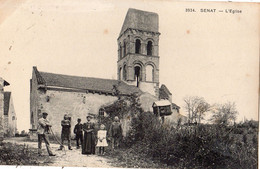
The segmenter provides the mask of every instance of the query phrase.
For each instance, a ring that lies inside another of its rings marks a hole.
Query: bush
[[[162,124],[158,117],[156,117],[152,112],[145,112],[141,109],[138,97],[134,95],[125,98],[118,95],[119,100],[112,105],[105,107],[105,110],[110,116],[104,118],[100,120],[108,126],[110,126],[113,116],[119,116],[122,120],[127,114],[131,119],[131,126],[127,136],[123,141],[125,150],[135,159],[135,155],[143,158],[144,156],[161,164],[166,164],[167,166],[179,168],[257,168],[257,152],[258,144],[257,140],[258,136],[258,123],[254,121],[249,121],[245,123],[237,124],[229,126],[223,124],[207,125],[202,124],[189,126],[190,125],[181,125],[180,123],[175,127],[170,125]],[[248,134],[252,134],[249,138]]]
[[[1,144],[0,155],[0,164],[3,165],[35,165],[39,164],[38,160],[37,159],[37,148],[34,152],[31,148],[29,150],[28,146],[23,145],[19,145],[8,143],[3,143]]]
[[[145,113],[141,113],[136,117],[132,121],[130,133],[125,141],[128,146],[136,147],[135,148],[136,153],[145,154],[153,159],[166,164],[169,166],[175,166],[178,168],[257,168],[257,144],[250,144],[248,136],[245,134],[235,135],[234,132],[237,126],[213,125],[182,126],[176,127],[162,125],[158,118],[151,113],[147,112]],[[251,142],[256,143],[257,136],[253,136]],[[237,139],[237,137],[241,137],[241,139]],[[246,128],[242,129],[243,132]],[[255,126],[251,125],[250,127]]]

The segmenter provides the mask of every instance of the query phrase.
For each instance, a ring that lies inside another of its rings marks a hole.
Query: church
[[[35,133],[40,116],[42,112],[48,112],[48,118],[53,126],[53,130],[55,134],[60,134],[61,130],[60,122],[63,118],[63,114],[68,114],[72,119],[72,127],[76,124],[77,118],[81,118],[84,122],[87,114],[91,114],[95,117],[103,115],[102,107],[112,104],[117,100],[115,85],[120,94],[127,97],[134,93],[138,95],[141,103],[141,107],[146,111],[153,111],[153,107],[154,103],[161,104],[157,101],[163,100],[167,100],[174,115],[174,120],[184,117],[179,114],[180,107],[172,102],[172,94],[163,83],[160,88],[159,75],[159,19],[158,14],[154,13],[130,8],[127,13],[117,41],[118,45],[117,80],[85,77],[73,76],[51,73],[38,70],[34,65],[30,82],[30,133]],[[124,128],[128,124],[126,119],[121,119]]]

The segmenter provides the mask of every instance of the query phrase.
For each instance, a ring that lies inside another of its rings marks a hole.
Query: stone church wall
[[[82,118],[82,123],[86,122],[86,117],[89,113],[98,115],[100,107],[105,104],[113,103],[113,102],[117,100],[117,97],[113,96],[88,93],[70,92],[50,90],[48,90],[44,93],[39,94],[39,101],[38,105],[42,112],[46,111],[49,115],[48,116],[49,121],[51,122],[54,133],[59,135],[61,132],[61,121],[63,118],[65,113],[71,116],[72,120],[72,129],[73,129],[76,123],[78,118]]]

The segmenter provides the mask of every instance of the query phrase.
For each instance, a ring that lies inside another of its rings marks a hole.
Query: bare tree
[[[220,104],[215,107],[212,112],[213,114],[210,120],[215,123],[218,124],[223,124],[227,125],[231,123],[231,122],[235,122],[238,112],[237,112],[235,103],[228,102],[224,104]]]
[[[200,123],[204,116],[206,112],[210,111],[211,107],[209,103],[207,103],[203,97],[193,96],[188,96],[190,97],[185,97],[184,100],[185,104],[185,108],[188,113],[189,123]]]

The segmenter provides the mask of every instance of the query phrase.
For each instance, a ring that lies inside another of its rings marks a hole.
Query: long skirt
[[[94,133],[90,132],[89,133],[85,132],[84,133],[84,137],[82,147],[82,154],[95,154],[95,144]]]

